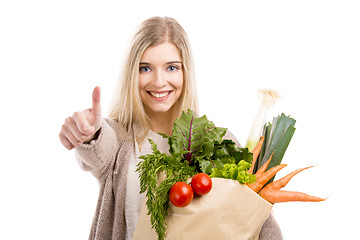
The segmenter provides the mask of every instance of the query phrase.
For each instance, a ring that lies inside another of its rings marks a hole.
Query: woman
[[[92,108],[78,112],[66,119],[59,135],[62,144],[68,149],[76,148],[76,155],[81,167],[85,170],[90,171],[100,181],[100,193],[89,239],[131,239],[135,229],[143,196],[139,194],[139,183],[138,174],[135,170],[140,155],[147,154],[152,152],[147,138],[151,138],[157,143],[159,150],[163,152],[169,152],[167,141],[156,132],[161,132],[170,135],[175,120],[183,110],[191,109],[197,113],[197,105],[193,63],[189,41],[184,30],[174,19],[155,17],[143,22],[134,37],[129,52],[120,84],[116,89],[109,119],[103,119],[101,114],[100,99],[100,90],[97,86],[94,90]],[[274,219],[270,215],[261,232],[260,239],[281,239],[281,233]],[[237,142],[229,132],[225,137],[230,138]]]

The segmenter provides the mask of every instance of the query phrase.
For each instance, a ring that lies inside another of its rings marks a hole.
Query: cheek
[[[138,89],[140,97],[142,102],[145,100],[146,92],[144,90],[148,83],[147,78],[143,76],[139,76],[138,85]]]
[[[184,83],[183,74],[181,73],[175,78],[174,78],[172,82],[174,87],[177,89],[181,90],[183,87]]]
[[[148,82],[146,77],[145,76],[141,76],[140,74],[139,78],[138,83],[139,90],[144,89]]]

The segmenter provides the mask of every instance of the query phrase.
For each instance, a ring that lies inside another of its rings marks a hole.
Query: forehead
[[[179,51],[175,45],[169,42],[165,42],[157,45],[148,47],[145,51],[141,58],[140,62],[146,62],[155,64],[158,63],[164,63],[174,61],[181,61],[181,59]]]

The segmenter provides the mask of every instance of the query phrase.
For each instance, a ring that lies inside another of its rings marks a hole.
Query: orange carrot
[[[272,204],[281,202],[298,201],[309,201],[313,202],[324,201],[325,199],[309,195],[304,193],[298,192],[279,190],[284,187],[285,187],[292,177],[304,170],[309,168],[312,167],[311,165],[310,167],[302,168],[294,171],[282,178],[269,184],[262,189],[259,193],[259,195]]]
[[[272,204],[277,203],[283,202],[298,201],[307,202],[305,201],[316,202],[323,201],[327,199],[325,199],[314,196],[309,195],[301,192],[287,191],[281,190],[267,189],[266,187],[270,185],[271,184],[269,184],[260,191],[260,196]]]
[[[265,184],[279,171],[286,166],[288,165],[286,164],[280,164],[270,169],[264,173],[256,177],[256,182],[247,184],[247,186],[257,193],[258,193]]]
[[[291,179],[293,177],[297,174],[304,170],[305,170],[314,166],[310,166],[308,167],[302,168],[294,171],[290,173],[284,177],[278,180],[273,182],[269,188],[275,189],[279,189],[285,187],[287,184]]]
[[[269,158],[263,165],[262,167],[261,165],[261,169],[260,167],[256,173],[255,172],[255,177],[257,178],[264,173],[268,166],[273,156],[273,152],[272,154]]]
[[[251,168],[247,171],[250,173],[253,173],[254,166],[257,158],[258,158],[259,155],[264,141],[264,137],[262,135],[258,143],[255,148],[254,148],[252,152],[253,154],[253,159]]]

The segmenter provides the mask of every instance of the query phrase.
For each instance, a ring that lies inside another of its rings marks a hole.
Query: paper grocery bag
[[[271,211],[273,205],[262,198],[248,187],[230,179],[212,178],[213,184],[212,190],[206,195],[194,197],[193,201],[187,206],[183,208],[177,208],[170,203],[169,214],[166,220],[167,224],[166,229],[166,240],[243,240],[254,240],[258,239],[261,228]],[[158,239],[154,229],[151,228],[150,217],[147,215],[146,198],[143,203],[134,235],[133,240],[156,240]]]

